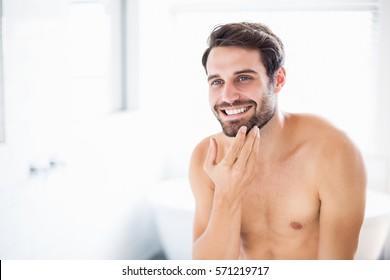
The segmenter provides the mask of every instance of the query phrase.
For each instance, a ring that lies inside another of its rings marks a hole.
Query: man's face
[[[272,85],[270,83],[264,66],[261,61],[259,52],[256,50],[251,50],[239,47],[230,47],[216,47],[212,49],[209,55],[206,67],[208,75],[210,105],[215,115],[221,124],[224,134],[230,137],[235,137],[239,128],[244,125],[250,130],[254,126],[263,127],[272,117],[275,111],[276,100]]]

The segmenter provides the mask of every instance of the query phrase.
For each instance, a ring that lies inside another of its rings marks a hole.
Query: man
[[[361,155],[345,134],[318,117],[309,115],[284,113],[278,108],[277,97],[285,84],[284,49],[281,41],[267,26],[251,23],[236,23],[217,26],[209,37],[209,48],[205,51],[202,61],[208,77],[210,107],[221,124],[223,131],[205,139],[194,150],[190,165],[190,182],[196,203],[193,252],[193,259],[353,259],[357,249],[360,230],[364,216],[366,180],[364,166]]]

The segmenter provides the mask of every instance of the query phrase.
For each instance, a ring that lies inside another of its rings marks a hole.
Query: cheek
[[[209,91],[209,103],[211,107],[214,107],[214,104],[215,106],[218,100],[218,96],[215,92]]]

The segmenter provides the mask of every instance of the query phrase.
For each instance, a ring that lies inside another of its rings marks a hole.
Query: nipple
[[[301,230],[303,227],[303,225],[299,223],[294,221],[295,222],[291,222],[290,225],[294,230]]]

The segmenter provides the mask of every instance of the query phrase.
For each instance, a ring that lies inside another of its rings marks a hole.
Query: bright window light
[[[208,112],[206,77],[201,65],[201,56],[206,46],[206,39],[213,27],[221,23],[241,21],[261,22],[266,24],[281,38],[285,45],[286,55],[287,82],[279,97],[280,108],[285,111],[313,113],[324,117],[346,132],[364,150],[369,150],[373,143],[372,134],[376,103],[374,91],[375,79],[375,12],[370,10],[343,10],[338,11],[334,10],[318,11],[296,11],[238,12],[193,12],[189,11],[179,12],[174,15],[175,29],[175,68],[181,71],[167,71],[177,73],[177,80],[181,83],[172,90],[172,100],[180,99],[185,88],[186,100],[191,100],[197,117],[204,114],[211,118]]]
[[[97,1],[71,1],[69,11],[69,27],[70,73],[71,79],[70,83],[71,115],[71,119],[76,120],[98,117],[119,109],[122,104],[117,104],[121,94],[118,83],[120,75],[120,67],[115,68],[119,64],[115,60],[117,56],[119,47],[119,43],[114,37],[114,30],[113,17],[116,15],[108,4],[110,2],[95,0]]]

